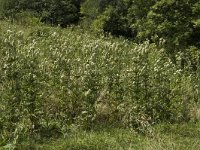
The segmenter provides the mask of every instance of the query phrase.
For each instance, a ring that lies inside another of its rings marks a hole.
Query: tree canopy
[[[170,53],[175,53],[181,50],[189,48],[193,46],[200,48],[200,38],[199,40],[200,32],[200,4],[199,0],[133,0],[70,0],[0,0],[1,6],[1,16],[10,17],[15,17],[15,15],[24,11],[31,12],[35,16],[40,17],[42,22],[54,25],[58,25],[65,27],[70,24],[77,24],[78,22],[85,27],[94,29],[98,31],[108,32],[116,36],[122,36],[133,39],[136,42],[142,42],[148,39],[149,41],[157,43],[161,37],[165,40],[165,46]]]
[[[200,8],[200,4],[199,0],[147,0],[115,0],[111,1],[104,5],[100,5],[103,0],[99,0],[95,7],[97,7],[97,14],[90,10],[86,7],[96,2],[93,0],[87,0],[82,6],[86,13],[88,18],[91,17],[93,18],[93,25],[94,27],[117,36],[121,35],[133,39],[137,42],[142,42],[148,39],[153,42],[159,42],[160,37],[165,40],[165,46],[170,52],[175,53],[181,50],[186,49],[192,46],[200,47]]]
[[[3,5],[3,13],[5,17],[11,17],[9,16],[15,17],[16,14],[21,12],[26,11],[30,12],[36,16],[41,18],[42,22],[48,23],[56,25],[66,26],[72,23],[76,23],[79,21],[80,13],[80,1],[78,0],[1,0]]]

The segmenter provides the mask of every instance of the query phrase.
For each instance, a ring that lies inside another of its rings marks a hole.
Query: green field
[[[95,131],[87,131],[89,132],[77,130],[73,131],[65,136],[64,138],[47,140],[43,142],[37,142],[40,144],[32,143],[24,143],[19,149],[27,149],[50,150],[184,150],[196,150],[200,149],[200,123],[189,123],[185,124],[171,124],[159,125],[153,128],[154,132],[150,135],[143,135],[123,129],[117,128],[100,128]]]
[[[78,27],[70,27],[66,29],[41,25],[31,26],[25,26],[14,24],[10,22],[0,21],[0,28],[0,130],[0,149],[50,149],[89,150],[104,150],[108,149],[112,150],[129,149],[159,150],[164,149],[188,149],[195,150],[200,149],[200,124],[198,123],[200,118],[199,94],[200,82],[199,74],[200,76],[199,64],[197,63],[195,72],[190,59],[198,62],[200,55],[199,50],[195,49],[191,49],[192,56],[183,55],[181,52],[175,55],[177,61],[175,65],[170,57],[163,47],[163,41],[156,45],[147,41],[142,44],[136,44],[124,38],[118,38],[98,33],[91,33]],[[182,64],[182,57],[188,61],[183,68]]]

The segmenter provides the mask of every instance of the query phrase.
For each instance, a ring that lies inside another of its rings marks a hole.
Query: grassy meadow
[[[69,27],[65,29],[41,25],[29,26],[24,26],[11,23],[12,22],[0,21],[0,122],[0,149],[17,149],[21,150],[25,149],[70,150],[140,150],[185,149],[192,150],[200,149],[200,126],[199,122],[200,116],[200,104],[199,106],[200,90],[200,50],[191,47],[189,54],[180,52],[175,56],[176,60],[176,65],[172,60],[170,56],[163,47],[164,41],[161,39],[159,44],[156,45],[147,41],[142,44],[136,44],[123,38],[115,38],[109,35],[88,32],[78,27]],[[183,57],[186,63],[182,64]]]

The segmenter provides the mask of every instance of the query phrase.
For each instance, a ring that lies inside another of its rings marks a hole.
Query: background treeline
[[[83,3],[82,7],[82,11],[84,15],[86,20],[92,24],[92,27],[98,30],[103,30],[104,32],[108,32],[114,35],[120,36],[120,35],[134,39],[134,41],[138,42],[142,42],[148,39],[152,42],[158,43],[160,38],[165,38],[165,46],[170,54],[181,50],[182,51],[190,47],[191,46],[200,47],[200,38],[199,40],[200,32],[200,2],[197,0],[157,0],[159,1],[151,0],[115,0],[111,1],[99,0],[97,5],[97,0],[88,0]],[[97,7],[89,10],[93,5]]]
[[[73,23],[73,24],[78,22],[79,21],[80,13],[80,1],[78,0],[28,0],[0,0],[0,4],[2,4],[1,11],[1,17],[6,18],[19,19],[30,17],[35,17],[39,19],[39,21],[53,25],[59,25],[64,27],[68,25]]]
[[[186,49],[200,48],[200,4],[199,0],[157,0],[159,1],[151,0],[99,0],[45,0],[41,1],[37,0],[0,0],[1,8],[1,18],[14,18],[19,21],[24,22],[28,19],[35,23],[42,22],[53,25],[65,27],[71,24],[78,24],[87,29],[91,29],[95,31],[107,33],[117,36],[123,36],[140,43],[146,41],[147,39],[158,44],[161,37],[165,40],[165,45],[166,50],[174,60],[172,60],[176,63],[174,56],[177,52],[183,51],[187,52]]]
[[[20,19],[25,18],[29,15],[33,15],[34,17],[39,18],[38,22],[44,22],[53,25],[58,25],[65,27],[71,24],[75,24],[79,23],[83,28],[91,28],[92,30],[110,33],[116,36],[122,36],[133,39],[136,42],[142,42],[148,39],[152,42],[158,43],[160,38],[164,38],[165,42],[165,46],[170,55],[177,52],[185,50],[189,48],[200,48],[200,42],[199,38],[200,34],[200,4],[199,0],[157,0],[159,1],[151,0],[109,0],[111,1],[103,0],[33,0],[0,0],[1,6],[1,17],[14,18]]]

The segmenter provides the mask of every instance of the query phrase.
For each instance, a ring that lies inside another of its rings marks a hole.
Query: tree
[[[76,23],[79,21],[80,13],[80,5],[81,1],[77,0],[7,0],[4,5],[3,10],[5,18],[6,17],[10,17],[14,18],[16,14],[21,12],[26,11],[33,12],[31,13],[35,15],[34,16],[40,17],[42,21],[48,23],[56,25],[60,24],[60,25],[64,27],[72,23]]]
[[[183,50],[193,45],[198,46],[199,44],[199,39],[200,33],[200,29],[197,22],[198,22],[198,18],[200,17],[199,11],[195,10],[200,8],[198,8],[199,4],[198,0],[159,0],[153,5],[148,13],[144,24],[146,30],[142,30],[145,28],[140,24],[138,27],[139,32],[138,36],[142,41],[146,38],[150,38],[155,37],[164,38],[166,41],[166,46],[169,52],[171,53],[175,53],[178,51]],[[195,22],[197,23],[195,26]]]
[[[86,0],[83,6],[82,7],[84,11],[82,13],[87,14],[86,17],[91,18],[92,22],[94,21],[94,24],[95,28],[99,28],[104,31],[112,34],[117,36],[121,35],[126,37],[133,38],[136,40],[138,27],[143,23],[145,18],[146,18],[148,11],[149,13],[150,7],[156,2],[153,0],[147,0],[149,1],[143,0],[110,0],[112,1],[100,0],[97,1],[93,0]],[[92,5],[93,7],[95,3],[95,7],[93,9]],[[91,7],[93,11],[91,11]]]
[[[105,12],[113,2],[118,0],[108,0],[110,1],[106,0],[85,0],[81,5],[82,20],[81,24],[84,26],[91,27],[91,24],[100,16],[105,13]]]
[[[147,15],[151,9],[151,8],[155,3],[157,1],[153,0],[133,0],[135,1],[129,0],[129,5],[127,17],[131,25],[132,30],[135,34],[134,40],[138,42],[142,42],[147,39],[147,35],[146,37],[143,37],[143,33],[149,32],[146,29]]]
[[[42,20],[49,23],[54,24],[59,24],[64,27],[65,26],[72,23],[78,23],[80,15],[80,1],[78,0],[53,0],[49,7],[48,11],[47,9],[47,14]]]
[[[128,10],[130,6],[130,3],[126,1],[118,1],[117,3],[113,3],[113,4],[109,11],[110,11],[107,21],[106,19],[104,23],[103,29],[105,32],[109,32],[114,35],[121,35],[127,37],[134,37],[134,32],[132,31],[130,22],[127,16],[128,14]]]
[[[83,3],[82,7],[82,11],[85,17],[84,19],[89,20],[90,24],[92,24],[93,28],[95,28],[99,30],[104,30],[102,31],[107,32],[117,36],[121,36],[120,35],[127,37],[131,37],[132,36],[132,32],[130,27],[130,23],[127,17],[128,11],[128,9],[130,5],[130,0],[109,0],[111,1],[103,0],[87,0]]]

